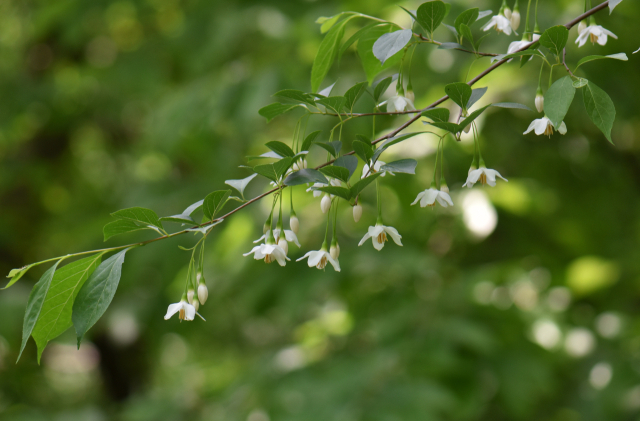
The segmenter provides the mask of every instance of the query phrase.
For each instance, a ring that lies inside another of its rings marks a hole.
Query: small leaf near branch
[[[1,289],[6,289],[8,288],[17,282],[25,274],[26,274],[29,269],[35,265],[31,264],[21,268],[13,269],[10,272],[7,277],[8,278],[12,278],[4,288]]]
[[[132,221],[136,223],[141,224],[145,226],[151,226],[163,229],[162,224],[157,214],[152,210],[140,207],[133,207],[131,208],[123,209],[115,212],[111,214],[115,218]]]
[[[466,25],[468,28],[475,22],[479,19],[479,8],[472,8],[462,12],[454,21],[454,26],[458,33],[464,35],[461,29],[462,25]]]
[[[547,91],[544,96],[544,107],[546,115],[556,129],[560,126],[573,100],[575,93],[573,82],[570,76],[566,76],[553,83],[551,87]]]
[[[616,113],[615,107],[613,102],[607,93],[590,81],[588,82],[583,90],[583,96],[584,104],[590,119],[602,132],[609,142],[613,144],[611,137],[611,132]]]
[[[334,162],[334,166],[346,168],[349,172],[348,179],[352,176],[356,169],[358,164],[358,161],[356,157],[352,155],[345,155],[337,158]]]
[[[494,107],[506,108],[517,109],[521,109],[529,111],[532,111],[529,107],[523,104],[518,103],[506,102],[503,102],[499,103],[495,103],[490,105]]]
[[[258,112],[260,115],[266,118],[267,122],[269,122],[275,118],[289,111],[301,106],[302,105],[296,104],[295,105],[289,104],[274,103],[260,109]]]
[[[315,139],[321,132],[322,131],[315,131],[306,136],[306,137],[302,144],[301,149],[301,150],[305,151],[309,151],[310,148]]]
[[[278,97],[290,100],[292,101],[306,103],[310,105],[314,105],[314,101],[312,96],[299,90],[291,89],[287,89],[276,92],[273,96]]]
[[[252,181],[258,174],[255,173],[243,179],[235,180],[226,180],[225,183],[226,184],[232,187],[238,191],[243,198],[244,196],[244,191],[248,185],[250,181]]]
[[[270,149],[281,157],[293,157],[295,154],[291,148],[283,142],[277,141],[272,141],[264,144]]]
[[[467,109],[472,107],[478,100],[482,98],[488,89],[488,87],[482,87],[484,88],[479,88],[473,89],[469,100],[466,106],[468,108]]]
[[[349,201],[351,197],[351,191],[348,189],[344,187],[331,186],[327,186],[325,187],[321,187],[317,188],[317,190],[337,196]]]
[[[554,54],[559,57],[561,56],[563,50],[566,45],[568,38],[569,31],[566,27],[562,25],[557,25],[559,26],[554,26],[545,30],[539,40],[540,44],[546,47]]]
[[[130,220],[121,219],[107,223],[103,228],[104,241],[106,241],[110,238],[114,236],[126,233],[150,228],[147,226],[141,226]]]
[[[327,166],[320,169],[320,171],[326,176],[340,180],[346,183],[349,179],[349,170],[345,168],[337,166]]]
[[[292,173],[285,179],[284,184],[288,186],[293,186],[308,183],[321,183],[328,184],[328,180],[326,178],[321,172],[314,169],[303,169]]]
[[[437,0],[429,1],[424,3],[419,6],[416,12],[416,17],[418,22],[428,34],[430,38],[433,38],[433,33],[442,22],[447,12],[447,9],[444,2]]]
[[[362,95],[363,95],[367,88],[367,82],[360,82],[355,85],[345,92],[344,99],[345,97],[345,103],[344,105],[347,110],[350,111],[352,110],[355,104]]]
[[[431,108],[422,112],[422,116],[430,119],[434,122],[448,122],[450,114],[449,110],[446,108]]]
[[[232,190],[220,190],[211,193],[206,196],[203,203],[203,213],[206,219],[212,220],[215,216],[222,208],[226,203]]]
[[[333,141],[331,142],[315,142],[315,144],[321,147],[329,152],[332,156],[337,157],[340,153],[342,146],[342,142],[340,141]]]
[[[365,163],[369,163],[374,154],[374,150],[372,146],[369,142],[364,142],[360,140],[356,140],[352,142],[352,146],[355,152]]]
[[[457,83],[452,83],[445,86],[445,92],[449,97],[453,101],[462,108],[465,109],[467,104],[471,98],[472,90],[468,84],[460,82],[455,82]]]
[[[575,72],[581,65],[591,61],[603,59],[614,59],[624,61],[628,61],[628,56],[624,53],[613,54],[604,56],[600,55],[592,55],[584,57],[578,61],[577,65],[574,71]]]

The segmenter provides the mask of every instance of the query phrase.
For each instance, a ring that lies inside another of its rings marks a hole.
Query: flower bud
[[[415,100],[415,95],[413,89],[409,86],[406,92],[405,97],[406,98],[413,103]]]
[[[292,166],[293,171],[299,171],[301,168],[302,167],[298,165],[298,162],[294,162]]]
[[[360,219],[362,215],[362,209],[361,205],[357,204],[353,207],[353,217],[355,222],[358,222]]]
[[[305,159],[303,159],[302,164],[303,169],[306,169],[308,166],[307,160]]]
[[[197,291],[198,300],[201,304],[205,304],[208,298],[208,289],[205,283],[201,282],[198,287],[198,293]]]
[[[518,10],[514,10],[512,14],[511,13],[510,22],[511,26],[514,31],[517,30],[520,24],[521,18],[520,14]]]
[[[187,300],[189,304],[193,304],[193,301],[195,292],[193,288],[191,287],[189,287],[187,293]]]
[[[327,213],[329,210],[331,206],[331,200],[328,194],[325,194],[322,199],[321,202],[321,209],[323,213]]]
[[[290,229],[296,234],[298,233],[299,227],[299,221],[296,215],[292,215],[290,218]]]
[[[447,185],[445,184],[441,184],[440,191],[448,194],[449,193],[449,189]]]
[[[288,253],[288,243],[284,237],[281,237],[278,242],[278,246],[280,246],[284,251],[286,256]]]
[[[541,93],[537,93],[535,99],[535,105],[538,112],[542,113],[544,109],[544,97]]]
[[[340,253],[340,249],[338,244],[336,242],[335,246],[334,244],[331,245],[330,250],[330,254],[333,259],[336,260],[338,259]]]
[[[512,15],[512,13],[511,9],[507,6],[508,7],[504,7],[503,11],[503,15],[508,19],[511,19]]]
[[[581,20],[578,26],[578,33],[580,34],[585,30],[587,29],[587,25],[586,20]]]
[[[271,228],[270,223],[265,223],[265,225],[263,227],[263,234],[265,234],[270,231]]]
[[[194,298],[193,302],[191,303],[197,312],[199,310],[200,304],[198,298]]]

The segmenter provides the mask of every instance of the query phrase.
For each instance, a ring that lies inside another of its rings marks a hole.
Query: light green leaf
[[[553,83],[553,84],[547,91],[544,96],[544,106],[546,115],[556,129],[560,126],[573,100],[575,93],[572,80],[570,76],[566,76]]]
[[[302,144],[301,149],[303,151],[307,151],[311,148],[312,144],[316,138],[321,132],[322,131],[315,131],[306,136],[306,137]]]
[[[260,115],[266,118],[267,122],[269,122],[276,117],[285,113],[293,109],[302,106],[298,104],[293,105],[289,104],[274,103],[260,109],[258,112]]]
[[[574,88],[578,89],[583,87],[587,85],[588,84],[588,80],[584,78],[577,78],[577,79],[573,81],[573,84]]]
[[[367,88],[367,82],[360,82],[355,85],[345,92],[344,99],[345,97],[345,102],[344,107],[351,112],[355,104],[362,95],[363,95]]]
[[[444,50],[451,49],[464,49],[464,46],[460,45],[462,44],[451,42],[443,42],[445,43],[441,43],[438,47],[438,49],[446,49]]]
[[[72,309],[75,299],[83,285],[100,263],[103,252],[68,264],[56,271],[52,279],[49,290],[42,307],[40,315],[33,330],[32,335],[38,347],[38,363],[48,342],[57,337],[72,326]]]
[[[340,141],[333,141],[331,142],[316,142],[315,144],[319,146],[328,151],[331,155],[335,157],[339,156],[342,146],[342,142]]]
[[[584,57],[580,59],[574,71],[575,72],[581,65],[591,61],[602,59],[614,59],[624,61],[628,61],[628,56],[624,53],[618,53],[616,54],[608,55],[604,56],[600,55],[592,55]]]
[[[7,278],[12,278],[4,288],[1,289],[6,289],[8,288],[17,282],[25,274],[26,274],[29,269],[35,265],[31,264],[20,268],[12,269],[8,275]]]
[[[164,222],[168,222],[184,224],[194,224],[195,222],[189,215],[181,214],[177,215],[174,215],[165,217],[161,217],[160,220]]]
[[[433,33],[442,22],[447,12],[447,9],[444,2],[437,0],[429,1],[420,5],[417,10],[416,15],[417,21],[424,29],[428,33],[430,38],[433,39]]]
[[[479,8],[472,8],[462,12],[454,21],[454,26],[458,33],[463,34],[461,28],[462,25],[465,25],[469,27],[475,22],[479,19]]]
[[[291,165],[293,161],[290,157],[286,157],[272,164],[260,165],[252,168],[257,173],[277,183],[279,179],[286,171]]]
[[[335,178],[340,180],[344,182],[348,182],[350,173],[348,169],[338,166],[327,166],[320,169],[320,172],[329,177]]]
[[[374,92],[374,100],[377,102],[375,103],[379,102],[380,97],[384,94],[392,82],[394,77],[390,76],[381,80],[375,85]]]
[[[583,91],[584,104],[590,119],[603,133],[609,142],[613,143],[611,137],[611,132],[616,113],[615,107],[613,102],[607,93],[590,81],[589,81]]]
[[[130,220],[120,219],[106,224],[103,228],[104,241],[106,241],[110,238],[114,236],[126,233],[150,228],[147,226],[141,226]]]
[[[316,99],[316,103],[324,106],[332,110],[336,113],[340,113],[345,103],[345,98],[341,96],[329,96],[331,97],[321,98],[317,100]]]
[[[225,183],[226,184],[232,187],[238,191],[241,195],[243,198],[244,196],[244,191],[249,183],[251,181],[259,174],[253,174],[243,179],[237,180],[226,180]]]
[[[383,65],[386,60],[393,56],[404,48],[410,41],[413,35],[412,31],[409,29],[402,29],[404,30],[395,31],[390,33],[384,34],[376,40],[373,46],[373,55],[380,60]]]
[[[539,40],[540,44],[546,47],[553,53],[557,56],[560,57],[568,39],[569,31],[566,27],[562,25],[557,25],[559,26],[554,26],[545,30]]]
[[[328,184],[328,181],[324,175],[320,172],[314,169],[304,169],[291,173],[284,181],[285,185],[289,186],[293,186],[308,183],[321,183]]]
[[[463,38],[467,38],[474,47],[475,47],[473,35],[470,28],[465,24],[464,23],[460,25],[459,30],[459,31]]]
[[[53,266],[46,271],[32,289],[28,299],[23,323],[22,342],[17,361],[19,361],[28,340],[41,313],[41,310],[47,294],[50,288],[51,282],[57,267],[61,260],[58,260]]]
[[[365,178],[360,180],[352,185],[350,191],[350,197],[355,197],[359,195],[366,187],[378,177],[383,173],[381,172],[377,172],[369,175]]]
[[[349,47],[359,40],[364,33],[370,28],[376,26],[381,25],[381,23],[376,21],[377,22],[372,22],[368,24],[361,28],[355,33],[346,41],[342,45],[338,53],[338,57],[340,57],[346,52]]]
[[[449,110],[445,108],[431,108],[422,112],[422,116],[430,119],[434,122],[448,122],[450,114]]]
[[[471,87],[465,83],[458,82],[456,83],[452,83],[445,86],[445,92],[449,97],[453,101],[457,104],[462,108],[465,109],[471,97],[472,91]]]
[[[467,109],[472,107],[478,100],[482,98],[488,89],[488,87],[482,87],[484,88],[480,88],[472,89],[472,93],[468,102],[466,106],[468,108]]]
[[[529,107],[523,104],[518,103],[506,102],[503,102],[499,103],[495,103],[490,105],[494,107],[506,108],[517,109],[521,109],[525,110],[532,111]]]
[[[403,54],[399,52],[389,58],[382,64],[375,56],[373,52],[373,45],[382,35],[391,32],[397,28],[395,25],[387,24],[389,25],[381,25],[370,28],[363,34],[358,42],[357,51],[364,69],[368,83],[371,84],[375,77],[381,72],[398,64]]]
[[[445,130],[455,135],[464,129],[465,128],[455,123],[449,122],[432,122],[430,123],[426,123],[428,124],[435,127],[440,129]]]
[[[232,190],[219,190],[211,193],[206,196],[203,203],[203,212],[205,219],[212,220],[215,216],[222,208],[226,203]]]
[[[163,229],[162,224],[157,214],[152,210],[140,207],[134,207],[130,208],[124,209],[115,212],[110,215],[116,218],[132,221],[145,226],[151,226]]]
[[[316,92],[319,88],[335,59],[339,50],[339,46],[344,34],[346,24],[348,23],[353,16],[352,16],[342,20],[333,26],[325,36],[319,47],[312,67],[311,80],[312,91]]]
[[[115,294],[121,275],[121,270],[125,255],[129,248],[115,254],[100,264],[96,270],[91,274],[78,293],[72,307],[72,321],[76,331],[78,348],[85,334],[100,318],[104,313],[110,304]]]
[[[415,174],[415,169],[417,165],[417,161],[413,159],[403,159],[395,161],[381,166],[381,171],[389,171],[395,173],[400,173]]]

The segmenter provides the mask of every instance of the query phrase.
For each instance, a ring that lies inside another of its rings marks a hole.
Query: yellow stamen
[[[378,242],[379,243],[383,243],[387,241],[387,237],[385,232],[383,230],[383,232],[379,234],[377,238]]]
[[[179,319],[181,320],[185,320],[185,311],[184,309],[180,309],[179,312]]]
[[[327,263],[327,260],[326,255],[323,255],[320,261],[316,266],[319,269],[324,269]]]
[[[590,33],[590,42],[591,40],[592,44],[595,44],[597,42],[598,38],[597,36],[592,33]]]
[[[548,123],[544,133],[544,135],[546,135],[550,137],[553,133],[553,125],[550,123]]]
[[[482,184],[486,184],[487,182],[487,178],[485,173],[484,172],[480,174],[479,180]]]
[[[273,262],[273,258],[272,258],[271,254],[267,254],[264,259],[265,263],[269,264]]]

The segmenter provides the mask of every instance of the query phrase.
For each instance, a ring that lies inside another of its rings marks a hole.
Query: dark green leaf
[[[417,161],[413,159],[401,159],[381,166],[380,171],[389,171],[395,173],[400,173],[415,174],[415,169],[417,165]]]
[[[330,142],[315,142],[315,144],[321,147],[326,150],[332,155],[336,158],[338,156],[341,150],[342,146],[342,142],[340,141],[334,141]]]
[[[316,104],[320,104],[332,110],[337,113],[340,113],[346,101],[344,97],[340,96],[333,96],[329,97],[323,98],[316,100]]]
[[[259,114],[267,119],[267,122],[269,122],[276,117],[289,111],[295,108],[300,107],[300,105],[284,104],[278,103],[274,103],[259,109]]]
[[[373,148],[369,142],[365,142],[358,140],[354,140],[352,146],[355,152],[365,163],[368,163],[371,159],[374,153]]]
[[[185,224],[194,224],[195,222],[189,215],[181,214],[180,215],[176,215],[165,217],[161,217],[160,220],[164,222],[169,222]]]
[[[433,33],[442,22],[447,12],[447,8],[443,2],[438,0],[433,1],[429,1],[420,5],[417,10],[416,15],[418,23],[420,24],[429,35],[430,38],[433,39]]]
[[[285,185],[289,186],[293,186],[308,183],[321,183],[328,184],[328,181],[324,175],[320,172],[314,169],[304,169],[291,173],[284,181]]]
[[[88,330],[95,324],[104,313],[110,304],[118,286],[121,275],[121,269],[125,257],[125,253],[130,249],[125,249],[113,255],[98,266],[81,288],[72,306],[72,321],[76,331],[78,348],[79,347],[83,337]]]
[[[603,133],[609,142],[613,143],[611,137],[611,132],[616,113],[615,107],[613,102],[607,93],[590,81],[589,81],[583,91],[584,104],[590,119]]]
[[[459,126],[462,130],[463,129],[472,122],[489,107],[492,105],[490,104],[474,111],[467,117],[461,122],[460,121]]]
[[[449,110],[445,108],[431,108],[422,112],[422,116],[430,119],[435,122],[448,122],[450,114]]]
[[[367,82],[360,82],[355,85],[348,90],[346,92],[344,96],[345,100],[345,104],[344,105],[347,110],[352,111],[355,104],[362,95],[363,95],[367,88]]]
[[[215,216],[222,208],[226,203],[232,190],[219,190],[211,193],[206,196],[203,203],[203,211],[204,217],[208,220],[212,220]]]
[[[346,25],[352,17],[348,17],[334,25],[325,36],[319,47],[312,67],[311,80],[312,91],[315,92],[319,89],[320,85],[328,72],[338,53],[340,42],[343,37]]]
[[[459,27],[459,31],[463,38],[467,38],[473,46],[474,44],[474,40],[473,35],[469,26],[463,23]]]
[[[465,25],[469,27],[478,20],[479,16],[479,8],[471,8],[463,12],[455,19],[454,26],[458,33],[464,35],[461,30],[461,25]]]
[[[50,288],[51,282],[57,267],[61,260],[58,260],[53,266],[46,271],[32,289],[28,299],[23,323],[22,342],[17,361],[19,361],[28,340],[31,335],[37,321],[40,316],[44,301]]]
[[[547,91],[544,96],[544,107],[546,116],[550,119],[553,126],[557,129],[563,120],[573,100],[575,94],[575,90],[570,76],[566,76],[553,83],[553,84]]]
[[[324,175],[329,177],[338,179],[346,183],[349,179],[349,170],[345,168],[337,166],[326,166],[320,169],[320,170]]]
[[[409,29],[404,29],[384,34],[376,40],[373,46],[373,54],[383,65],[386,60],[393,56],[404,48],[410,41],[413,35],[412,31]]]
[[[41,355],[48,342],[57,337],[72,326],[72,309],[75,299],[83,285],[100,263],[103,252],[95,255],[70,263],[55,272],[49,290],[42,307],[41,314],[33,330],[32,335],[38,347],[38,363]]]
[[[104,241],[105,241],[112,237],[117,235],[139,230],[148,229],[148,226],[141,226],[130,220],[119,219],[119,220],[113,221],[107,224],[103,227],[103,231]]]
[[[428,123],[428,124],[433,126],[447,131],[455,135],[464,129],[464,127],[460,127],[458,124],[449,122],[431,122],[433,123]]]
[[[374,89],[374,98],[377,104],[378,101],[379,102],[380,97],[384,94],[392,82],[394,77],[390,76],[388,77],[383,79],[379,81],[376,85]]]
[[[145,226],[152,226],[157,227],[162,229],[163,227],[161,222],[157,214],[152,210],[140,207],[133,207],[114,212],[111,215],[119,219],[123,219],[135,222],[141,224]]]
[[[278,182],[279,177],[284,174],[288,168],[292,163],[292,159],[289,157],[280,160],[275,163],[271,164],[260,165],[252,168],[255,172],[275,182]]]
[[[283,142],[277,141],[272,141],[265,144],[268,148],[274,152],[282,157],[293,157],[295,154],[291,148]]]
[[[540,44],[546,47],[553,53],[557,56],[560,57],[568,39],[569,31],[566,27],[562,25],[557,25],[559,26],[554,26],[545,30],[539,40]]]
[[[461,107],[461,108],[466,109],[466,104],[468,103],[472,93],[471,87],[465,83],[459,82],[455,82],[457,83],[452,83],[445,86],[445,92],[449,97],[453,101]]]
[[[378,171],[377,173],[371,174],[365,178],[360,180],[353,184],[350,190],[350,197],[354,197],[354,198],[358,195],[373,181],[383,173]]]
[[[302,144],[301,149],[303,151],[309,151],[310,148],[315,139],[321,132],[322,131],[315,131],[306,136],[306,137]]]
[[[308,103],[306,104],[314,105],[314,100],[312,96],[299,90],[289,89],[285,89],[277,92],[272,96],[283,98],[297,102]]]
[[[489,87],[486,87],[482,88],[477,88],[472,90],[472,93],[468,102],[466,106],[468,108],[467,109],[474,105],[478,100],[482,98],[486,92],[488,88]]]
[[[443,42],[445,43],[441,43],[438,47],[438,49],[464,49],[464,46],[461,45],[457,43],[451,42]]]
[[[573,79],[573,84],[574,88],[578,89],[583,87],[587,85],[588,84],[588,80],[584,78],[578,78],[574,80]]]
[[[349,201],[351,197],[351,194],[350,190],[344,187],[328,186],[324,187],[321,187],[317,189],[317,190],[337,196]]]
[[[343,155],[345,156],[338,157],[335,161],[333,165],[335,166],[342,167],[347,169],[349,173],[348,178],[350,178],[355,171],[358,165],[358,161],[356,157],[352,155]]]

